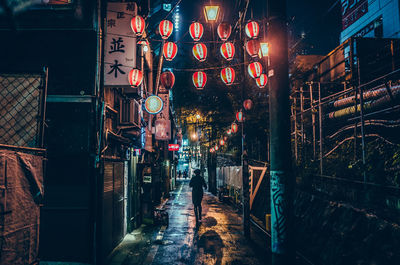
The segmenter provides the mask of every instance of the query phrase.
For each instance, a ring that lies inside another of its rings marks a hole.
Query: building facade
[[[397,38],[400,38],[400,21],[399,0],[341,0],[342,20],[342,30],[340,38],[341,43],[345,42],[348,38],[353,37]]]

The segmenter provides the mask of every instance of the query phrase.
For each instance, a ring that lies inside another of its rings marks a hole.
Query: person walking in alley
[[[206,190],[207,186],[204,179],[201,175],[200,176],[201,172],[198,168],[194,171],[194,175],[190,181],[189,185],[192,189],[192,201],[194,205],[194,209],[196,220],[196,227],[198,227],[201,221],[202,215],[202,209],[201,204],[203,196],[203,186]]]

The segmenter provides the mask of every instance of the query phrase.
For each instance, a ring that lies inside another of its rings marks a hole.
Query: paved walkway
[[[254,244],[246,240],[242,234],[240,215],[231,207],[218,201],[216,197],[206,192],[203,200],[203,222],[199,229],[195,229],[195,219],[191,197],[191,190],[188,185],[189,181],[185,179],[175,192],[175,196],[165,205],[169,213],[169,228],[163,227],[154,233],[143,231],[135,231],[127,235],[122,243],[113,254],[110,265],[127,264],[200,264],[268,264],[269,259],[266,249],[260,249]],[[260,253],[265,256],[256,256],[255,253]]]

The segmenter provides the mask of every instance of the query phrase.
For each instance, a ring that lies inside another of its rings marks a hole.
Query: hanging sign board
[[[160,119],[155,121],[155,139],[158,140],[170,140],[171,138],[171,121],[169,120],[164,119]]]
[[[130,26],[131,20],[137,13],[137,7],[135,2],[127,2],[125,3],[108,3],[107,8],[107,18],[106,27],[107,25],[105,40],[105,65],[104,69],[105,83],[106,86],[129,86],[129,80],[128,76],[131,69],[136,67],[136,37]]]
[[[159,114],[157,114],[157,119],[164,119],[169,120],[169,93],[165,93],[167,94],[159,94],[159,96],[163,103],[163,107],[162,111],[159,112]]]
[[[180,146],[178,145],[180,144],[169,144],[168,146],[168,150],[171,151],[179,151]]]
[[[153,95],[151,96],[149,96],[145,101],[144,106],[147,113],[154,115],[160,113],[163,109],[164,105],[163,101],[160,97]]]

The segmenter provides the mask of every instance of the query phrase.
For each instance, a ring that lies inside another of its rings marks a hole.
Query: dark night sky
[[[337,0],[288,0],[287,11],[289,26],[289,38],[291,46],[297,43],[296,48],[296,52],[300,53],[304,52],[308,54],[326,54],[339,45],[339,37],[341,25],[340,2],[328,12],[329,10]],[[185,33],[190,23],[195,20],[203,16],[202,9],[203,4],[209,0],[202,1],[182,0],[180,6],[180,10],[182,25],[180,30],[180,34]],[[254,19],[258,20],[262,18],[266,12],[266,6],[267,0],[251,0],[246,19],[250,19],[252,14]],[[223,4],[223,11],[230,15],[237,15],[237,4],[245,1],[227,0],[222,0]],[[305,33],[305,38],[298,43],[301,38],[302,33]],[[186,36],[184,39],[190,41],[190,37]]]

